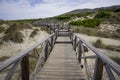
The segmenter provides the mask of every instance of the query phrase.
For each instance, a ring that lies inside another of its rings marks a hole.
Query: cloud
[[[115,1],[111,0],[0,0],[0,19],[6,19],[10,20],[11,19],[23,19],[36,18],[40,18],[54,16],[70,11],[74,9],[91,8],[101,7],[104,6],[119,5],[120,3],[120,1],[118,0],[113,0]]]

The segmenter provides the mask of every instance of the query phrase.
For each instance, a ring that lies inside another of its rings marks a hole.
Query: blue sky
[[[0,0],[0,19],[10,20],[21,19],[39,18],[49,17],[58,15],[75,9],[91,8],[102,7],[116,5],[120,5],[120,0]]]

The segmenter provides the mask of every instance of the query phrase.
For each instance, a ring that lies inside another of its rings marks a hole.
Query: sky
[[[115,5],[120,5],[120,0],[0,0],[0,19],[6,20],[10,20],[25,19],[30,19],[41,18],[50,17],[62,14],[69,11],[76,9],[91,8],[103,7]]]

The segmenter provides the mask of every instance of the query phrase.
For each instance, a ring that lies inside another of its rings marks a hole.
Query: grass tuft
[[[10,40],[16,43],[22,43],[23,41],[23,34],[21,32],[17,31],[12,31],[14,32],[10,32],[3,37],[3,41],[9,41]]]
[[[3,33],[5,30],[5,28],[0,26],[0,33]]]
[[[9,57],[7,56],[2,56],[4,57],[0,57],[0,62],[7,60]]]
[[[106,49],[109,50],[116,51],[120,52],[120,46],[107,45],[103,44],[103,43],[99,38],[97,41],[92,43],[93,45],[94,46],[98,48]]]
[[[30,37],[33,37],[38,33],[39,29],[35,29],[30,35]]]

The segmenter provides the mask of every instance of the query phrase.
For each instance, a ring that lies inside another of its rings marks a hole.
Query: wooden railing
[[[70,39],[72,40],[72,44],[75,51],[78,56],[78,61],[81,63],[82,58],[84,61],[84,65],[86,69],[86,74],[88,74],[87,69],[88,71],[87,66],[88,66],[86,61],[88,57],[89,58],[94,58],[95,60],[94,71],[94,75],[92,77],[93,80],[102,80],[102,76],[104,76],[103,74],[103,70],[105,70],[108,75],[109,79],[112,80],[118,80],[120,79],[120,69],[120,65],[115,62],[102,53],[97,49],[87,42],[81,38],[79,37],[75,34],[74,34],[72,30],[71,29],[69,30],[70,34]],[[95,55],[96,56],[85,56],[86,53],[84,53],[88,50],[86,50],[87,48],[92,51]],[[119,78],[119,79],[116,79],[116,76],[114,76],[114,74],[118,74],[117,75]],[[89,77],[87,78],[90,80]]]
[[[13,76],[15,73],[15,72],[19,65],[20,63],[21,75],[21,80],[33,80],[35,75],[37,74],[37,70],[38,72],[44,64],[53,48],[54,45],[59,33],[58,30],[54,30],[56,31],[47,38],[41,42],[29,48],[24,51],[23,51],[17,55],[5,61],[0,63],[0,73],[5,72],[3,71],[7,69],[8,71],[7,75],[6,75],[4,80],[10,80]],[[107,73],[110,80],[116,80],[116,76],[115,78],[114,74],[118,74],[116,75],[120,76],[120,65],[119,65],[115,62],[106,56],[97,49],[87,42],[81,38],[79,37],[75,34],[73,32],[69,27],[68,29],[70,38],[72,42],[73,47],[78,57],[77,57],[80,64],[82,63],[82,59],[84,61],[83,68],[85,65],[86,74],[88,75],[88,79],[90,80],[89,77],[87,70],[88,72],[87,58],[94,58],[95,60],[94,71],[94,75],[92,77],[93,80],[102,80],[104,68],[106,70],[106,74]],[[30,64],[30,58],[32,58],[36,59],[36,63],[31,73],[30,69],[30,66],[33,64]],[[90,50],[96,55],[91,56],[87,56],[84,54],[86,54],[85,52],[89,50]]]
[[[36,73],[38,69],[39,68],[43,66],[49,55],[51,51],[52,50],[58,35],[58,30],[55,30],[55,33],[52,34],[47,38],[41,42],[37,43],[37,44],[27,49],[26,50],[21,52],[17,55],[13,57],[12,57],[9,59],[5,61],[0,63],[0,73],[1,73],[0,75],[2,75],[2,72],[4,72],[4,70],[8,70],[8,72],[6,72],[7,74],[4,78],[4,80],[13,80],[11,79],[15,72],[18,66],[20,65],[21,73],[20,72],[21,76],[21,80],[29,80],[34,78],[34,76]],[[31,57],[35,59],[36,59],[36,63],[32,72],[30,72],[30,66],[33,65],[29,63],[31,62],[29,61]],[[33,53],[34,52],[36,53]]]

